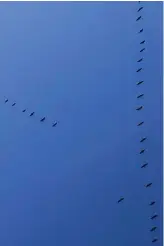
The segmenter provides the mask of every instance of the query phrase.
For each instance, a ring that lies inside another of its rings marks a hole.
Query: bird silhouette
[[[146,49],[144,48],[139,51],[142,52]]]
[[[139,123],[138,122],[137,126],[140,126],[144,124],[144,121],[143,121]]]
[[[56,126],[58,122],[54,122],[56,123],[53,123],[52,127],[55,127]]]
[[[140,12],[143,8],[144,7],[140,7],[137,12]]]
[[[34,112],[33,112],[29,115],[32,116],[36,113]]]
[[[149,183],[144,186],[147,188],[152,186],[152,183]]]
[[[40,120],[41,122],[45,121],[45,117],[44,117]]]
[[[145,141],[147,138],[148,137],[143,137],[140,141],[141,143]]]
[[[138,62],[144,61],[143,60],[143,58],[142,58],[137,61]]]
[[[140,81],[136,83],[138,84],[136,85],[140,85],[140,84],[144,83],[144,81]]]
[[[136,72],[140,72],[142,69],[143,68],[138,68],[140,69],[136,70]]]
[[[148,204],[151,206],[155,204],[155,201],[152,201]]]
[[[136,97],[139,98],[140,98],[144,96],[144,94],[141,94]]]
[[[143,28],[141,29],[140,30],[138,33],[142,33],[143,32]]]
[[[144,40],[140,42],[140,44],[144,44],[145,42],[145,40]]]
[[[144,108],[143,107],[143,106],[141,106],[135,109],[138,111],[139,111]]]
[[[145,168],[147,165],[148,167],[148,163],[144,163],[141,167],[141,168]]]

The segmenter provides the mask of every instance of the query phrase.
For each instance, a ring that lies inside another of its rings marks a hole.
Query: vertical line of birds
[[[58,121],[56,121],[52,123],[52,127],[56,127],[58,123]],[[35,112],[33,111],[29,113],[29,117],[31,117],[35,115]],[[46,119],[45,115],[44,117],[40,118],[40,122],[44,122]],[[4,103],[7,104],[5,103],[9,103],[9,99],[7,99],[9,98],[5,99]],[[21,111],[23,113],[27,112],[27,109],[26,108]],[[16,106],[16,102],[15,102],[11,104],[12,107]]]
[[[143,26],[140,30],[139,28],[138,35],[140,40],[140,44],[141,48],[139,50],[139,55],[140,55],[145,52],[145,39],[143,38],[144,34],[144,29]],[[137,14],[139,15],[136,20],[136,23],[137,21],[139,25],[142,25],[143,15],[144,8],[141,4],[141,1],[138,2],[139,6],[137,9]],[[142,75],[143,70],[144,70],[142,65],[139,64],[143,64],[144,58],[143,56],[137,60],[137,64],[139,67],[136,71],[136,73],[139,73],[139,76]],[[146,136],[142,136],[139,143],[143,145],[147,141],[147,137]],[[141,99],[144,99],[144,93],[141,93],[137,95],[137,99],[140,103]],[[149,163],[148,162],[144,162],[141,164],[141,168],[143,169],[148,167]],[[158,215],[159,214],[155,213],[150,216],[150,219],[154,221],[158,216]],[[144,107],[141,103],[138,107],[137,105],[136,111],[140,111],[144,109]],[[136,85],[142,88],[142,86],[144,82],[144,80],[139,80]],[[150,228],[150,232],[154,232],[157,230],[157,226],[155,225],[154,225]],[[140,155],[142,155],[145,153],[146,149],[147,148],[141,148],[139,152]],[[139,123],[138,121],[137,127],[141,127],[143,126],[145,122],[144,121],[140,121]],[[144,185],[146,188],[150,188],[152,186],[152,182],[150,182]],[[151,200],[153,201],[150,201],[149,206],[155,206],[156,203],[155,200]],[[153,236],[152,243],[154,243],[158,241],[158,238]]]
[[[143,27],[139,29],[138,33],[137,33],[140,39],[140,43],[139,43],[141,47],[139,50],[139,55],[141,56],[145,51],[146,50],[145,45],[145,40],[143,37],[144,32],[144,28]],[[139,6],[137,9],[137,14],[140,15],[136,18],[136,22],[138,22],[138,24],[142,23],[143,17],[142,13],[143,14],[144,7],[141,5],[141,1],[138,1]],[[144,57],[142,56],[137,60],[137,64],[139,67],[138,69],[137,67],[136,73],[140,76],[144,70],[142,65],[144,60]],[[144,93],[141,93],[137,95],[137,101],[139,101],[139,102],[144,99]],[[150,221],[151,219],[153,222],[153,224],[156,218],[157,220],[158,215],[157,213],[153,213],[150,217]],[[143,145],[147,141],[147,137],[145,136],[144,136],[140,138],[139,142]],[[142,88],[143,83],[144,85],[144,80],[138,80],[136,86]],[[149,163],[147,162],[143,162],[141,165],[141,169],[144,169],[148,167]],[[143,104],[140,104],[140,105],[136,107],[136,111],[142,111],[144,108]],[[154,225],[150,228],[150,232],[152,233],[156,231],[158,226]],[[137,127],[141,127],[144,125],[145,121],[144,120],[137,122]],[[151,207],[153,207],[156,205],[156,201],[155,200],[151,200],[149,203],[150,208]],[[139,155],[144,155],[146,148],[141,148],[139,152]],[[152,182],[149,182],[143,186],[145,186],[145,188],[149,188],[152,186]],[[152,243],[154,243],[158,241],[158,238],[153,236]],[[116,202],[118,203],[122,202],[124,199],[124,197],[120,197],[120,199]]]

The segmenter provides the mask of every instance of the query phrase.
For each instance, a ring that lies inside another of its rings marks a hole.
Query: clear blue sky
[[[144,2],[143,21],[136,23],[138,2],[127,2],[63,3],[59,2],[53,3],[19,3],[0,2],[0,110],[1,114],[0,145],[0,246],[7,246],[109,246],[150,246],[154,234],[161,239],[158,245],[162,245],[162,200],[161,196],[162,166],[162,2]],[[136,75],[137,65],[136,60],[140,58],[140,42],[146,40],[143,66],[144,71]],[[160,216],[153,224],[149,218],[156,211]],[[143,157],[138,154],[142,145],[148,150]],[[144,161],[149,161],[149,167],[143,171],[140,167]],[[141,92],[145,94],[145,98],[137,102],[136,95]],[[136,125],[141,119],[145,119],[145,125],[139,129]],[[144,111],[136,112],[135,107],[144,103]],[[51,128],[52,120],[60,120],[57,128]],[[142,136],[148,136],[148,141],[143,144],[138,143]],[[158,226],[157,232],[150,234],[149,229],[154,225]],[[118,206],[117,201],[122,194],[126,200]],[[154,207],[147,206],[152,199],[156,199],[157,203]],[[139,87],[135,86],[138,80],[145,80],[145,84]],[[153,182],[152,188],[146,189],[143,185],[149,182]],[[39,121],[42,116],[47,116],[46,120],[42,125]],[[145,31],[140,35],[136,34],[142,26]],[[4,96],[9,97],[9,102],[4,105]],[[33,111],[37,112],[35,116],[30,118],[29,113]],[[16,99],[17,103],[15,107],[10,106]],[[27,113],[20,112],[25,108],[29,109]]]

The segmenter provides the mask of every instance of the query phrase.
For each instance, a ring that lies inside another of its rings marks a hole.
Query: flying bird
[[[140,154],[143,154],[145,151],[145,149],[142,149],[140,152]]]
[[[118,202],[119,203],[125,199],[123,197],[119,199]]]
[[[39,121],[43,122],[45,119],[45,117],[44,117]]]
[[[152,183],[149,183],[145,185],[146,188],[151,187]]]
[[[155,231],[157,228],[156,226],[155,226],[151,228],[150,231],[151,232]]]
[[[137,21],[141,19],[141,16],[140,16],[135,20]]]
[[[6,99],[5,102],[6,103],[10,100]]]
[[[136,70],[136,72],[140,72],[142,69],[143,68],[138,68],[140,69]]]
[[[33,116],[35,112],[33,112],[29,115],[32,116]]]
[[[141,143],[145,141],[147,138],[148,137],[143,137],[140,141]]]
[[[143,106],[141,106],[135,109],[138,111],[140,110],[143,109]]]
[[[140,84],[144,83],[144,81],[140,81],[136,83],[138,84],[136,85],[140,85]]]
[[[144,96],[144,94],[141,94],[136,97],[139,98],[140,98]]]
[[[143,8],[144,7],[140,7],[137,12],[140,12]]]
[[[156,214],[151,217],[152,220],[158,217],[158,215]]]
[[[156,238],[155,237],[152,241],[152,243],[157,242],[159,240]]]
[[[12,106],[15,106],[16,104],[17,103],[13,103]]]
[[[144,48],[139,51],[142,52],[146,49]]]
[[[138,62],[144,61],[143,60],[143,58],[142,58],[137,61]]]
[[[26,112],[26,109],[25,109],[23,110],[22,111],[22,112]]]
[[[144,44],[145,42],[145,40],[144,40],[140,42],[140,44]]]
[[[143,31],[143,27],[142,29],[137,33],[142,33]]]
[[[137,124],[139,125],[136,126],[140,126],[145,123],[144,122],[144,121],[143,121]]]
[[[58,122],[54,122],[56,123],[53,123],[52,127],[55,127],[56,126]]]
[[[148,204],[151,206],[155,204],[155,201],[152,201]]]
[[[145,168],[148,164],[149,163],[146,163],[142,165],[141,168]]]

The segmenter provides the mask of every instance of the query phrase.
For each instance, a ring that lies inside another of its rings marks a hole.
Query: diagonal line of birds
[[[34,111],[30,112],[29,113],[28,112],[27,108],[23,108],[21,112],[23,113],[28,113],[28,114],[29,117],[34,117],[36,113]],[[40,124],[41,123],[45,122],[47,119],[45,115],[44,117],[40,118],[39,122],[40,120]],[[60,121],[55,121],[53,122],[52,122],[51,126],[54,127],[56,127],[59,122]],[[10,102],[8,98],[7,97],[4,101],[4,104],[9,104]],[[15,107],[17,103],[15,102],[10,105],[13,107]]]

